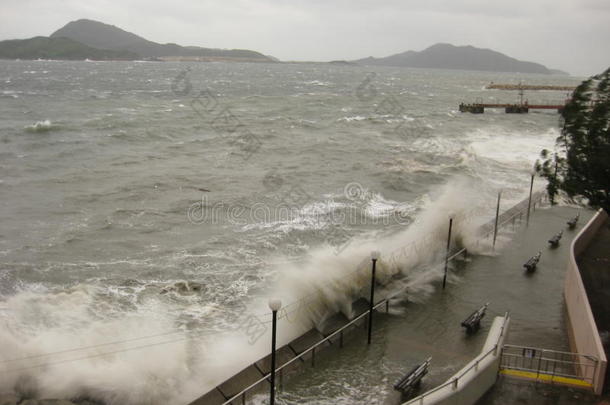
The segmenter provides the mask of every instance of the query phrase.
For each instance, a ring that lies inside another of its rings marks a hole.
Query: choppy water
[[[184,403],[267,350],[267,339],[243,332],[243,322],[253,316],[268,324],[267,296],[281,296],[285,305],[319,292],[315,308],[295,324],[284,323],[284,340],[317,323],[330,308],[350,312],[349,304],[367,284],[365,278],[351,278],[375,247],[385,255],[426,235],[433,235],[416,259],[403,257],[384,265],[380,275],[408,281],[414,265],[430,261],[441,249],[447,215],[474,212],[484,221],[492,215],[495,193],[502,188],[507,203],[524,197],[533,161],[542,148],[551,148],[557,135],[558,114],[547,112],[517,116],[496,112],[474,115],[457,113],[458,103],[478,100],[517,101],[516,93],[483,90],[488,82],[578,83],[579,79],[536,76],[303,64],[16,62],[1,61],[0,66],[0,316],[0,391],[29,390],[46,397],[88,396],[117,404]],[[563,94],[540,92],[529,94],[529,102],[562,101]],[[182,291],[172,286],[182,281],[195,282],[196,291]],[[430,277],[418,278],[421,291],[430,290]],[[465,227],[457,232],[466,241],[470,231]]]

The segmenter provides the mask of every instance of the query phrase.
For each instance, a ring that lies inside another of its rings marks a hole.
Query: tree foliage
[[[587,199],[590,206],[602,208],[610,214],[610,69],[583,82],[576,88],[571,99],[562,112],[563,128],[556,142],[557,151],[553,153],[547,150],[541,152],[541,160],[537,161],[536,166],[538,173],[548,181],[547,190],[552,202],[560,191],[565,192],[570,198],[583,197]]]

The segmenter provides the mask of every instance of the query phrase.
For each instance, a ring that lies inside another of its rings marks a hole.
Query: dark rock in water
[[[161,294],[165,294],[171,292],[175,292],[181,294],[195,294],[200,292],[204,290],[204,285],[201,283],[185,281],[180,281],[173,284],[162,289]]]
[[[0,405],[16,405],[20,403],[21,398],[13,394],[0,394]]]

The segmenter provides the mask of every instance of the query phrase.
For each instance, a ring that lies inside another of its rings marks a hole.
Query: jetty
[[[526,101],[522,103],[484,103],[480,102],[467,104],[468,103],[460,103],[459,108],[459,112],[467,112],[475,114],[479,114],[484,113],[485,109],[505,109],[505,113],[513,113],[520,114],[527,113],[531,110],[555,110],[559,113],[561,113],[565,107],[567,101],[563,104],[530,104]]]
[[[571,92],[575,90],[576,86],[558,85],[535,85],[519,83],[517,84],[496,84],[492,82],[484,88],[486,89],[509,90],[518,90],[520,97],[520,103],[485,103],[481,102],[469,103],[461,103],[459,106],[459,112],[469,112],[475,114],[479,114],[484,113],[485,109],[494,108],[492,109],[504,108],[506,113],[520,114],[527,113],[531,110],[555,110],[560,114],[566,105],[570,100],[570,93],[563,104],[529,104],[527,100],[524,101],[524,90],[542,90],[565,91]]]
[[[485,89],[508,90],[540,90],[563,91],[574,91],[576,88],[576,86],[561,85],[535,85],[519,83],[520,84],[496,84],[492,82],[486,86]]]

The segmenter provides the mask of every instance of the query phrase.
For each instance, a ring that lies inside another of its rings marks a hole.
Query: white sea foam
[[[367,117],[363,116],[347,116],[345,117],[340,118],[336,121],[354,122],[352,121],[362,121],[367,119]]]
[[[46,120],[42,121],[39,121],[34,124],[25,127],[26,132],[38,133],[42,133],[51,131],[57,128],[57,126],[53,124],[50,120]]]

